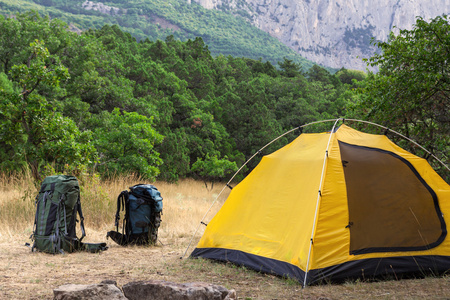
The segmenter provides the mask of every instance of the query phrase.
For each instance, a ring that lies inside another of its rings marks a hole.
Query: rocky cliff
[[[88,10],[92,10],[99,11],[105,14],[116,15],[114,14],[119,14],[120,9],[116,7],[112,7],[104,4],[100,2],[96,2],[85,0],[82,4],[82,8]]]
[[[378,40],[386,40],[390,31],[395,31],[399,29],[411,29],[418,15],[428,20],[439,15],[450,13],[450,0],[289,0],[186,0],[189,2],[194,1],[208,9],[218,9],[246,16],[253,25],[267,32],[308,59],[319,64],[330,67],[366,70],[366,65],[361,58],[368,58],[377,50],[369,44],[372,37]]]

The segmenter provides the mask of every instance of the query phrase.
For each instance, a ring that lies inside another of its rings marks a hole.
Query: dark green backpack
[[[82,243],[82,239],[85,237],[84,218],[81,208],[79,183],[76,177],[64,175],[47,176],[42,183],[40,190],[36,198],[36,213],[33,233],[31,238],[34,242],[32,248],[33,252],[35,250],[53,254],[57,253],[72,252],[81,250],[85,250],[91,252],[96,252],[107,249],[106,243]],[[80,224],[82,235],[79,239],[76,234],[77,213],[80,217]]]
[[[145,245],[156,244],[157,241],[158,231],[161,221],[162,206],[163,206],[161,194],[155,186],[148,184],[140,184],[130,187],[129,191],[125,190],[119,195],[117,203],[117,210],[115,220],[116,231],[110,231],[106,235],[120,245],[127,245],[131,244],[138,245]],[[121,210],[125,210],[125,214],[123,220],[122,233],[119,232],[119,223]]]

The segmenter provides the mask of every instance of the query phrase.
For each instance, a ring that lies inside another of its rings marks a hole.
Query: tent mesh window
[[[350,247],[350,254],[359,254],[375,252],[411,251],[424,250],[435,247],[443,241],[446,234],[446,227],[438,203],[437,197],[435,193],[420,176],[410,162],[394,153],[379,149],[353,145],[339,141],[341,155],[346,183],[349,213]]]

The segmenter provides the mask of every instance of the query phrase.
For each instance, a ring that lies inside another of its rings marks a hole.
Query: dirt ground
[[[331,284],[303,288],[294,281],[257,273],[247,269],[228,264],[216,263],[199,259],[181,258],[191,238],[162,238],[158,246],[148,247],[121,247],[108,240],[109,250],[95,254],[82,252],[62,255],[54,255],[32,252],[24,244],[30,241],[26,235],[12,235],[4,232],[0,236],[0,299],[53,299],[53,288],[67,283],[82,284],[95,284],[105,280],[115,280],[120,287],[129,282],[154,279],[176,282],[204,282],[217,284],[236,291],[239,299],[377,299],[450,299],[450,276],[432,277],[410,280],[388,280],[370,283],[355,281],[337,285]],[[106,241],[102,232],[91,233],[91,238],[85,242],[99,242]],[[187,256],[194,249],[190,248]]]

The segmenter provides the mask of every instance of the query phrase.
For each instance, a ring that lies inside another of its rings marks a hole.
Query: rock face
[[[82,8],[86,9],[87,10],[92,10],[99,11],[105,14],[115,15],[119,13],[119,8],[106,5],[100,2],[86,1],[82,3]]]
[[[450,14],[450,0],[444,0],[284,0],[187,0],[194,1],[208,9],[218,9],[235,13],[241,10],[247,13],[252,24],[276,38],[296,51],[304,57],[312,61],[329,67],[365,70],[367,65],[361,59],[371,57],[376,50],[370,43],[372,37],[377,40],[386,41],[389,32],[401,29],[412,29],[418,15],[426,20],[444,14]]]
[[[237,299],[236,294],[234,290],[229,290],[221,286],[204,283],[191,283],[181,284],[156,280],[152,280],[148,281],[131,282],[123,286],[123,291],[128,300],[162,299],[183,300],[226,300]]]

